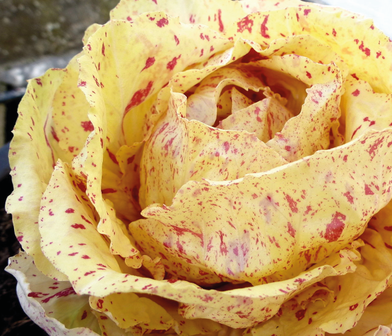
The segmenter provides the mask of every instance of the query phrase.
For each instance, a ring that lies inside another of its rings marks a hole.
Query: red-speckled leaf
[[[30,318],[50,335],[67,336],[96,336],[100,334],[98,323],[89,306],[89,298],[85,295],[81,296],[76,294],[72,287],[71,283],[67,281],[56,281],[43,275],[34,265],[33,258],[29,256],[24,252],[21,252],[10,259],[9,265],[5,270],[15,276],[18,282],[17,287],[17,292],[19,300],[24,311]]]
[[[83,93],[77,85],[78,82],[79,68],[77,61],[78,56],[75,56],[64,71],[63,80],[53,97],[52,110],[48,112],[48,122],[46,126],[46,133],[54,151],[55,159],[59,158],[64,161],[70,163],[75,156],[80,152],[84,145],[88,135],[92,132],[94,127],[88,117],[89,105]]]
[[[206,124],[211,126],[215,124],[217,116],[217,104],[222,90],[227,86],[236,86],[246,90],[246,91],[251,90],[257,92],[265,88],[265,86],[259,76],[244,67],[230,66],[232,67],[225,67],[217,70],[200,82],[200,84],[195,91],[187,98],[187,104],[186,117],[191,120],[198,120]]]
[[[366,244],[360,248],[361,261],[357,263],[356,271],[339,277],[325,279],[284,304],[280,313],[264,324],[254,328],[252,334],[256,336],[267,335],[274,333],[278,336],[290,334],[294,336],[309,335],[323,335],[325,331],[332,334],[343,333],[352,328],[359,322],[358,328],[352,335],[362,335],[371,328],[377,329],[380,323],[392,323],[390,309],[384,309],[381,313],[382,303],[379,307],[375,301],[374,309],[370,308],[369,313],[364,309],[375,299],[388,288],[392,275],[392,256],[388,251],[380,234],[368,228],[361,237]],[[380,313],[372,321],[369,317],[374,316],[371,311]],[[361,324],[361,317],[365,310],[364,320]],[[365,327],[371,325],[369,329]]]
[[[180,21],[187,24],[200,24],[205,25],[214,30],[223,34],[231,30],[233,24],[246,14],[239,2],[235,1],[221,0],[210,1],[206,0],[195,1],[191,0],[161,0],[157,1],[149,0],[141,0],[137,1],[131,0],[122,0],[111,12],[110,19],[121,20],[127,20],[132,22],[140,15],[147,12],[153,12],[162,11],[166,13],[171,17],[179,17]]]
[[[244,176],[245,174],[265,171],[287,163],[276,152],[268,147],[253,134],[241,131],[228,131],[216,129],[197,121],[191,121],[181,117],[186,112],[186,97],[178,93],[172,93],[169,109],[165,117],[161,119],[152,136],[145,144],[141,167],[141,177],[140,200],[142,208],[155,202],[170,204],[175,193],[187,182],[191,180],[200,180],[204,178],[215,180],[233,180]],[[258,153],[257,157],[253,153]]]
[[[309,270],[287,281],[273,282],[267,284],[251,287],[246,286],[242,289],[229,290],[224,293],[227,295],[234,295],[237,300],[241,298],[238,294],[247,293],[247,298],[240,302],[233,304],[229,301],[227,296],[221,301],[226,303],[226,306],[222,307],[220,311],[215,310],[215,305],[212,304],[213,300],[220,300],[215,296],[216,292],[210,291],[211,295],[205,296],[206,303],[201,304],[195,303],[182,305],[181,314],[190,319],[197,318],[207,318],[221,322],[233,327],[237,328],[257,325],[257,323],[264,322],[279,313],[281,304],[296,295],[301,293],[304,289],[312,286],[326,278],[330,277],[331,279],[351,273],[356,269],[355,261],[359,260],[357,249],[360,244],[354,243],[341,250],[337,253],[332,254],[321,262],[315,265]]]
[[[79,189],[79,180],[65,164],[63,168],[60,163],[56,167],[42,201],[42,207],[40,219],[40,230],[42,234],[42,250],[56,268],[68,276],[76,293],[104,297],[114,293],[140,293],[157,295],[183,304],[182,311],[186,318],[201,318],[213,320],[236,328],[252,326],[273,316],[278,310],[280,305],[289,297],[327,276],[336,276],[352,270],[350,254],[340,253],[324,264],[286,281],[267,284],[261,286],[223,291],[204,290],[196,285],[186,281],[166,280],[159,281],[146,277],[142,277],[140,273],[126,266],[122,259],[112,255],[107,238],[96,231],[97,221],[94,210],[83,191]],[[248,315],[248,319],[241,318],[242,314]]]
[[[340,97],[342,93],[342,78],[340,70],[334,65],[324,65],[316,63],[305,57],[294,55],[286,55],[284,56],[274,56],[270,59],[257,62],[260,66],[266,67],[272,70],[281,72],[297,79],[311,87],[306,90],[307,96],[302,106],[301,111],[296,117],[292,118],[286,123],[281,131],[275,134],[274,138],[269,141],[267,145],[274,149],[288,161],[294,161],[306,156],[311,155],[318,150],[330,148],[330,130],[337,123],[340,116]]]
[[[357,80],[349,77],[345,83],[345,93],[342,97],[341,107],[342,111],[342,124],[345,130],[345,138],[347,142],[360,136],[368,131],[368,129],[376,129],[380,130],[392,126],[392,94],[380,93],[375,93],[367,82],[361,80]]]
[[[39,222],[39,226],[42,237],[41,243],[41,247],[44,253],[51,261],[56,268],[61,269],[61,265],[53,260],[54,256],[63,256],[71,268],[78,273],[78,266],[89,262],[93,257],[94,253],[99,253],[100,255],[111,268],[119,271],[121,267],[115,256],[110,253],[107,237],[99,234],[97,230],[98,222],[105,223],[105,220],[99,218],[97,213],[93,205],[86,196],[85,191],[85,185],[86,181],[81,177],[75,174],[68,165],[59,161],[53,172],[52,177],[42,198]],[[126,227],[121,234],[116,235],[116,242],[118,245],[122,244],[123,248],[128,250],[128,255],[138,257],[138,251],[133,245],[131,241],[128,237]],[[116,224],[120,224],[109,207],[105,210],[108,211],[107,217]],[[58,235],[64,235],[64,244],[58,244]],[[87,235],[94,243],[86,244]],[[53,222],[57,223],[58,229],[53,229]],[[84,272],[80,276],[87,276]],[[120,225],[117,229],[122,229]]]
[[[218,51],[206,61],[197,62],[191,66],[191,68],[179,73],[175,74],[170,82],[171,89],[175,92],[184,93],[190,90],[194,90],[196,85],[203,79],[218,69],[231,63],[234,62],[247,54],[252,48],[258,52],[262,49],[256,44],[239,38],[235,41],[234,46],[223,51],[222,52]],[[205,34],[204,37],[210,39],[210,35]],[[212,47],[210,51],[214,52],[216,50]]]
[[[265,90],[263,94],[269,97],[262,100],[247,107],[235,112],[222,121],[220,125],[222,129],[233,130],[245,130],[252,133],[255,133],[258,138],[263,141],[266,142],[274,136],[276,132],[281,131],[286,122],[294,116],[285,106],[285,99],[282,99],[278,94],[274,94],[268,90]]]
[[[30,80],[26,93],[18,109],[19,117],[14,129],[14,138],[11,144],[9,155],[14,187],[14,191],[7,201],[7,211],[12,213],[16,236],[27,253],[33,256],[38,269],[48,276],[66,281],[66,277],[53,268],[43,255],[40,246],[40,236],[37,225],[34,225],[37,221],[42,193],[43,193],[50,178],[55,162],[59,157],[69,161],[82,147],[90,131],[83,129],[82,120],[88,122],[85,97],[79,92],[76,86],[76,62],[74,58],[66,69],[62,70],[58,69],[48,70],[44,76]],[[70,113],[75,109],[81,109],[78,114]]]
[[[169,273],[178,274],[192,281],[204,278],[197,273],[187,271],[183,267],[205,270],[219,277],[259,284],[265,281],[262,277],[275,276],[279,279],[291,278],[313,263],[317,262],[359,236],[364,230],[370,218],[391,200],[392,167],[390,163],[392,156],[392,129],[380,131],[371,131],[356,141],[329,151],[320,151],[309,157],[264,173],[250,174],[239,180],[217,182],[213,181],[189,182],[179,190],[171,206],[152,205],[141,212],[147,219],[131,223],[130,230],[144,252],[153,258],[161,253],[169,259],[182,260],[182,262],[171,266]]]
[[[392,312],[390,307],[392,300],[392,287],[390,287],[384,291],[373,301],[366,308],[365,312],[361,317],[357,324],[354,328],[350,330],[350,336],[362,336],[364,331],[369,331],[364,335],[369,336],[373,336],[390,335],[392,331]],[[389,333],[384,334],[380,331],[388,331]],[[378,335],[377,332],[381,332]]]
[[[164,108],[157,105],[165,105],[165,94],[158,96],[157,92],[169,81],[174,74],[185,69],[196,61],[207,60],[212,53],[210,47],[217,51],[222,51],[232,47],[233,43],[219,36],[208,28],[199,26],[185,26],[174,19],[168,18],[162,13],[141,15],[131,23],[126,21],[113,21],[100,28],[90,36],[85,46],[85,56],[79,59],[80,67],[79,86],[85,94],[90,106],[89,117],[94,128],[83,152],[73,161],[73,167],[80,176],[85,176],[87,195],[95,207],[101,219],[97,230],[111,239],[111,247],[114,254],[118,254],[127,259],[127,264],[137,266],[129,259],[137,256],[127,242],[129,238],[123,223],[140,218],[140,208],[137,201],[139,168],[138,160],[143,140]],[[196,56],[195,51],[205,49],[204,57]],[[132,152],[120,150],[122,144],[126,144]],[[204,39],[204,34],[211,36],[210,40]],[[132,45],[132,53],[129,53],[128,45]],[[156,77],[157,68],[162,76]],[[163,102],[154,102],[157,97]],[[129,165],[119,163],[126,160]]]
[[[173,318],[167,313],[165,309],[155,302],[147,297],[140,297],[134,293],[116,293],[102,298],[91,296],[90,299],[90,304],[93,309],[102,313],[103,313],[113,320],[120,328],[125,329],[137,326],[143,331],[150,330],[159,331],[164,331],[170,329],[174,323]]]
[[[264,47],[269,47],[270,43],[278,39],[285,38],[291,35],[311,35],[327,46],[334,52],[341,57],[348,67],[352,75],[370,83],[373,89],[377,92],[392,93],[392,79],[390,65],[392,61],[392,44],[386,36],[374,26],[372,20],[366,19],[360,15],[351,13],[340,8],[321,6],[310,4],[304,4],[299,6],[281,10],[251,14],[243,20],[251,22],[254,29],[243,29],[239,26],[237,30],[243,38],[252,40],[260,44]]]
[[[334,63],[342,73],[343,79],[349,74],[349,69],[346,64],[338,54],[332,50],[331,46],[321,42],[316,37],[309,35],[293,35],[285,38],[281,38],[274,40],[270,43],[269,47],[261,51],[260,54],[265,57],[280,56],[287,54],[295,54],[306,57],[317,63],[326,64]]]

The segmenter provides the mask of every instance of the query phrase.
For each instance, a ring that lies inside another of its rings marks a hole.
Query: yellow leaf
[[[143,208],[148,205],[156,202],[170,204],[175,193],[186,183],[191,180],[211,179],[220,181],[237,179],[249,173],[254,173],[268,170],[287,163],[284,159],[258,139],[255,135],[244,131],[228,131],[216,129],[198,121],[191,121],[181,117],[186,112],[186,96],[173,92],[167,114],[160,120],[151,138],[145,144],[141,166],[141,176],[140,203]],[[257,157],[253,154],[257,152]]]
[[[249,174],[239,180],[188,182],[178,191],[171,206],[155,204],[143,210],[142,215],[147,218],[131,223],[130,229],[142,250],[152,258],[163,254],[170,260],[174,259],[177,263],[164,263],[169,273],[193,281],[204,281],[203,275],[206,270],[217,278],[228,278],[235,282],[242,281],[256,285],[264,282],[264,278],[281,272],[280,279],[292,277],[358,237],[365,229],[370,218],[385,206],[392,198],[390,160],[392,156],[392,129],[380,131],[370,131],[356,141],[329,151],[320,151],[311,156],[264,173]],[[195,272],[199,267],[201,274]],[[193,268],[192,273],[187,268]]]

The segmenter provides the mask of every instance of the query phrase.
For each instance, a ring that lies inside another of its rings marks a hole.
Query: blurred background
[[[7,264],[8,257],[17,253],[20,247],[13,233],[11,217],[5,213],[4,208],[5,199],[12,192],[12,184],[9,176],[8,153],[8,144],[12,137],[11,131],[14,125],[17,115],[17,107],[25,91],[27,79],[42,75],[49,67],[65,67],[71,57],[77,53],[82,47],[82,39],[85,29],[93,23],[106,23],[109,18],[109,11],[117,4],[118,0],[0,0],[0,158],[0,336],[11,335],[17,336],[32,335],[47,335],[41,329],[33,324],[25,315],[21,309],[15,293],[16,282],[12,276],[2,270]],[[374,0],[370,2],[366,0],[306,0],[312,2],[342,7],[374,19],[376,26],[392,38],[392,26],[389,18],[392,14],[392,0]]]
[[[52,67],[65,67],[71,57],[77,53],[82,47],[82,39],[85,29],[93,23],[106,23],[109,18],[109,11],[117,4],[117,0],[0,0],[0,152],[0,336],[6,336],[47,335],[44,331],[34,324],[24,313],[19,304],[15,291],[16,281],[12,276],[4,271],[9,256],[18,253],[20,247],[14,235],[11,218],[5,213],[4,208],[5,199],[12,192],[12,184],[9,176],[8,153],[8,144],[12,137],[11,131],[14,125],[17,115],[17,107],[25,91],[27,79],[39,76]]]

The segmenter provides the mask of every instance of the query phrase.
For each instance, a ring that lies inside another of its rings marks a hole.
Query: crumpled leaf
[[[215,180],[230,180],[242,177],[246,174],[264,171],[283,165],[286,161],[261,141],[253,134],[240,131],[228,131],[216,129],[197,121],[190,121],[180,116],[185,116],[186,98],[183,94],[172,93],[169,109],[165,117],[157,124],[154,134],[145,144],[141,166],[141,174],[140,203],[143,208],[148,205],[156,202],[170,204],[175,193],[189,180],[200,180],[204,178]],[[253,154],[257,152],[257,157]]]
[[[350,145],[342,146],[330,151],[320,151],[309,157],[264,173],[250,174],[239,180],[218,182],[214,181],[188,182],[178,191],[171,206],[156,204],[143,210],[142,215],[147,218],[131,223],[129,229],[143,251],[152,257],[163,255],[177,262],[166,265],[168,273],[176,274],[190,281],[198,281],[200,276],[195,270],[200,269],[201,273],[207,272],[234,281],[245,281],[256,285],[264,282],[263,278],[282,272],[283,279],[292,277],[359,236],[364,230],[370,218],[387,204],[392,197],[391,184],[392,169],[388,164],[392,154],[392,129],[386,129],[379,132],[370,131],[364,136]]]
[[[81,296],[76,294],[72,287],[71,283],[67,281],[56,281],[43,275],[34,264],[33,259],[24,252],[20,252],[19,254],[11,258],[6,271],[12,274],[18,280],[17,289],[18,298],[24,311],[30,318],[50,335],[73,336],[79,335],[88,336],[99,335],[100,331],[95,316],[93,315],[88,302],[88,296]]]

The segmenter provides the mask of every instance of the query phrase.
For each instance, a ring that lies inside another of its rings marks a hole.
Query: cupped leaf
[[[17,255],[10,258],[9,266],[5,269],[10,273],[18,280],[17,289],[18,298],[24,311],[30,318],[50,335],[73,336],[79,335],[88,336],[93,336],[100,335],[100,330],[97,321],[90,308],[88,296],[84,295],[80,296],[75,293],[70,282],[66,281],[55,281],[41,273],[34,264],[33,258],[24,252],[21,252]]]
[[[278,278],[290,278],[356,238],[364,231],[370,218],[390,201],[392,195],[391,186],[392,128],[381,131],[371,131],[356,141],[329,151],[320,151],[309,157],[264,173],[250,174],[235,181],[192,181],[185,184],[174,197],[172,206],[152,205],[141,212],[146,219],[131,223],[130,230],[144,252],[152,257],[159,252],[169,258],[180,259],[183,263],[171,265],[192,281],[198,274],[190,273],[183,269],[183,264],[208,270],[218,277],[230,278],[234,281],[245,281],[255,284],[264,283],[263,277],[281,274]]]
[[[284,56],[274,56],[270,59],[256,62],[258,66],[267,68],[295,78],[300,81],[311,87],[306,90],[307,94],[306,98],[301,108],[301,112],[295,117],[288,120],[281,131],[275,134],[274,138],[269,141],[267,145],[274,149],[283,157],[289,161],[294,161],[306,156],[311,155],[318,150],[330,148],[330,131],[334,124],[337,124],[340,116],[340,97],[342,93],[342,83],[343,79],[340,70],[334,65],[324,65],[316,63],[305,57],[294,55],[286,55]],[[273,86],[271,90],[275,90]],[[290,101],[290,97],[286,98]]]
[[[239,68],[235,66],[229,66],[217,70],[200,82],[194,93],[189,96],[187,100],[187,108],[186,115],[189,120],[197,120],[211,126],[215,124],[217,116],[217,104],[222,91],[225,87],[231,85],[239,87],[247,91],[250,90],[257,92],[265,88],[265,86],[258,75],[244,68]]]
[[[215,71],[240,59],[252,50],[260,51],[262,49],[255,43],[238,38],[234,41],[234,46],[223,51],[216,50],[213,46],[210,49],[211,52],[216,52],[206,61],[203,60],[193,64],[184,71],[175,74],[170,82],[170,88],[175,92],[184,93],[190,90],[195,90],[195,87],[206,77]],[[208,40],[211,38],[210,35],[204,34],[203,37]]]
[[[287,163],[284,159],[258,139],[254,134],[242,131],[227,131],[214,128],[197,121],[190,121],[183,117],[186,110],[186,97],[178,93],[172,93],[167,114],[160,121],[151,137],[145,144],[141,166],[141,176],[140,203],[143,208],[148,205],[157,202],[167,204],[171,204],[173,196],[184,184],[191,180],[199,180],[206,178],[219,181],[236,179],[244,176],[245,174],[265,171]]]
[[[266,93],[269,91],[263,93],[268,97],[247,107],[235,112],[222,121],[220,125],[222,129],[233,130],[245,130],[256,135],[262,141],[266,142],[272,138],[277,132],[281,131],[285,124],[294,115],[282,104],[285,100],[281,98],[278,94]],[[235,97],[237,101],[236,104],[238,104],[238,99],[236,95]]]
[[[61,255],[69,261],[65,262],[73,269],[73,271],[78,273],[79,263],[88,264],[93,258],[94,254],[97,254],[106,261],[101,265],[95,267],[109,267],[114,270],[121,271],[122,265],[111,252],[108,239],[97,231],[98,223],[101,222],[92,202],[86,196],[86,181],[75,173],[68,165],[59,161],[54,170],[49,184],[42,198],[41,207],[39,218],[39,228],[42,236],[41,243],[42,250],[56,268],[61,270],[69,268],[56,260],[62,261]],[[128,250],[129,255],[138,256],[139,252],[133,245],[131,239],[126,236],[126,229],[124,229],[124,233],[116,238],[118,243],[123,245],[123,248]],[[64,235],[63,245],[57,243],[59,234]],[[111,220],[116,221],[115,215],[107,213]],[[53,230],[53,222],[57,222],[57,230]],[[94,243],[87,244],[90,237]],[[89,274],[84,273],[79,276],[87,277]],[[56,259],[55,256],[61,257]]]
[[[353,252],[348,252],[358,247],[351,247],[346,251],[336,255],[316,267],[285,281],[224,291],[212,290],[205,290],[194,284],[186,281],[166,280],[156,280],[143,276],[135,270],[127,267],[122,259],[111,254],[110,243],[106,237],[98,233],[96,228],[98,219],[93,207],[86,197],[79,179],[65,163],[62,167],[60,161],[54,171],[50,182],[43,198],[40,220],[40,229],[42,236],[42,250],[54,266],[69,277],[75,292],[81,295],[92,295],[98,297],[104,297],[116,293],[134,293],[155,295],[184,304],[180,312],[187,319],[199,318],[212,320],[236,328],[250,327],[270,318],[277,312],[281,304],[291,296],[327,276],[337,276],[353,270]]]
[[[338,8],[308,4],[274,11],[254,13],[241,20],[247,22],[246,29],[241,26],[238,27],[237,32],[242,38],[251,40],[266,48],[276,40],[293,35],[311,35],[321,43],[327,46],[340,57],[347,65],[352,75],[368,82],[376,92],[392,93],[392,79],[390,66],[392,59],[392,44],[387,36],[374,27],[372,20],[366,19],[362,16]],[[311,50],[312,44],[307,47]]]
[[[267,48],[262,50],[259,54],[265,57],[280,56],[287,54],[294,54],[306,57],[317,63],[326,64],[334,63],[340,70],[343,78],[346,78],[349,73],[349,68],[339,55],[331,49],[329,45],[323,43],[314,36],[304,34],[306,35],[294,35],[283,38],[283,37],[272,41]]]

